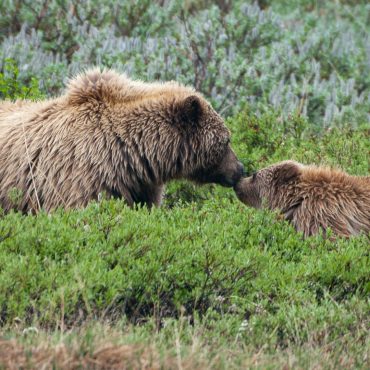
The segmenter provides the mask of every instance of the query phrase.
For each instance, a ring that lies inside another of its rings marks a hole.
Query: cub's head
[[[288,160],[281,162],[255,172],[252,176],[241,179],[234,188],[237,196],[243,203],[251,207],[260,208],[264,205],[271,209],[279,208],[283,209],[291,203],[295,199],[289,199],[295,197],[294,188],[297,181],[301,174],[303,165],[297,162]]]
[[[184,170],[183,176],[198,183],[216,183],[223,186],[232,187],[239,181],[244,172],[244,168],[241,162],[237,158],[230,145],[230,133],[225,125],[223,120],[216,112],[208,102],[198,94],[194,94],[176,102],[174,115],[177,127],[183,132],[179,161]]]

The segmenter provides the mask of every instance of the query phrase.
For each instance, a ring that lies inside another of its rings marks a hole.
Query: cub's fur
[[[361,232],[370,233],[370,177],[361,177],[351,176],[343,172],[326,167],[308,166],[292,161],[284,161],[258,171],[253,176],[241,179],[235,187],[236,194],[242,202],[252,207],[259,208],[265,204],[268,208],[281,210],[287,220],[291,221],[297,230],[303,232],[306,237],[315,234],[321,229],[325,231],[329,226],[335,234],[342,236],[356,235]]]

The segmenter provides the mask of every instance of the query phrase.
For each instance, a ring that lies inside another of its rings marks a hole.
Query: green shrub
[[[331,128],[323,131],[319,130],[305,118],[297,114],[286,117],[280,113],[270,112],[258,115],[247,109],[226,121],[232,132],[232,144],[238,156],[242,160],[249,170],[255,170],[281,160],[292,159],[308,164],[312,163],[335,166],[354,174],[365,175],[370,171],[370,155],[369,124],[365,121],[357,123],[358,129],[353,129],[351,124],[340,128]]]
[[[289,306],[322,305],[325,295],[339,304],[353,297],[364,298],[369,294],[368,275],[368,238],[364,236],[332,243],[318,236],[303,241],[301,236],[270,212],[251,210],[236,202],[210,200],[195,212],[193,204],[173,208],[170,212],[164,208],[151,210],[126,208],[120,201],[105,201],[90,205],[86,210],[27,216],[11,213],[1,220],[1,242],[0,303],[3,323],[10,323],[16,316],[29,322],[35,321],[50,327],[63,313],[65,322],[72,324],[90,317],[126,317],[134,322],[154,317],[158,320],[168,317],[177,317],[182,309],[189,315],[204,315],[210,312],[219,314],[255,315],[254,301],[258,303],[267,315],[273,315]]]
[[[8,99],[12,100],[19,99],[27,99],[34,100],[42,98],[43,96],[39,89],[39,85],[38,80],[34,77],[32,77],[27,85],[19,79],[19,70],[14,60],[10,59],[6,59],[4,65],[4,71],[1,73],[0,71],[0,99]]]
[[[353,298],[362,299],[369,293],[367,274],[369,265],[368,252],[369,239],[365,236],[331,242],[319,236],[305,240],[272,212],[249,209],[237,201],[232,190],[211,185],[200,187],[184,182],[174,182],[169,185],[163,207],[149,212],[146,208],[133,210],[125,207],[121,201],[106,201],[91,204],[86,210],[64,212],[61,210],[50,215],[25,216],[15,213],[3,216],[0,222],[1,238],[0,304],[4,323],[20,317],[29,322],[35,320],[47,326],[52,324],[63,312],[66,322],[72,323],[90,317],[118,317],[125,316],[134,322],[155,317],[159,321],[167,317],[177,317],[182,309],[189,315],[207,315],[211,312],[221,315],[231,311],[240,318],[251,310],[250,302],[260,302],[267,315],[276,320],[275,314],[288,305],[302,307],[306,304],[321,305],[323,300],[333,299],[339,304]],[[367,128],[355,130],[330,130],[320,134],[315,133],[304,119],[294,115],[284,120],[280,115],[272,113],[258,117],[246,110],[227,122],[233,134],[233,146],[250,171],[283,159],[293,158],[307,163],[320,162],[340,166],[351,173],[368,174],[370,146]]]

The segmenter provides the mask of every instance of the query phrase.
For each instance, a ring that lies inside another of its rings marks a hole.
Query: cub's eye
[[[252,175],[252,181],[255,181],[257,176],[257,174],[255,171]]]

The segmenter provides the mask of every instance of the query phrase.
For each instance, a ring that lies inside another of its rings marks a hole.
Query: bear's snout
[[[228,187],[234,187],[241,179],[245,173],[244,165],[239,160],[235,160],[234,164],[231,169],[227,169],[226,171],[221,171],[221,172],[217,180],[215,181],[223,186]]]
[[[218,165],[205,170],[204,169],[196,171],[195,173],[191,174],[190,179],[199,183],[213,183],[218,184],[225,187],[232,187],[236,185],[242,177],[245,172],[243,164],[239,161],[230,147],[226,154]]]
[[[243,163],[239,161],[237,161],[237,167],[235,175],[232,186],[236,186],[239,181],[246,175],[245,169]]]

